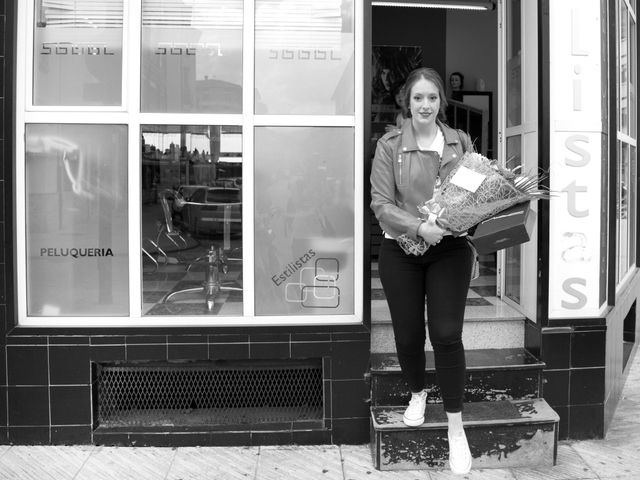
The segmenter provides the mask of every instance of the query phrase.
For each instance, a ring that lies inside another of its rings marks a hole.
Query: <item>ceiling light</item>
[[[475,1],[471,0],[465,1],[454,1],[448,2],[445,0],[372,0],[372,6],[406,7],[419,8],[435,8],[452,9],[465,10],[486,11],[495,9],[492,1]]]

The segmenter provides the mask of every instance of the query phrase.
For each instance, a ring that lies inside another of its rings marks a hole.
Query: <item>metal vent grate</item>
[[[321,362],[299,362],[227,363],[221,364],[213,363],[134,365],[99,365],[97,370],[98,424],[105,427],[144,426],[189,426],[274,423],[319,420],[323,419],[323,383]]]

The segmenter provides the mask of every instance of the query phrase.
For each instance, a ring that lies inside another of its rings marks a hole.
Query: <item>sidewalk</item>
[[[415,471],[379,472],[373,468],[368,445],[352,446],[222,447],[140,448],[85,446],[62,447],[36,446],[0,446],[0,480],[194,480],[198,479],[219,480],[428,480],[460,479],[505,480],[566,480],[570,479],[633,480],[640,478],[640,355],[636,355],[612,423],[604,440],[560,442],[556,467],[538,470],[530,469],[508,469],[474,470],[466,476],[456,476],[447,471]]]

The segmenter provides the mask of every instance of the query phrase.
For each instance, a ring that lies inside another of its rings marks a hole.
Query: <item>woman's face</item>
[[[453,90],[459,90],[461,87],[461,78],[457,75],[452,75],[450,78],[450,84]]]
[[[421,78],[411,87],[410,104],[410,110],[413,123],[415,127],[426,126],[435,124],[440,108],[440,96],[437,86],[431,81]]]

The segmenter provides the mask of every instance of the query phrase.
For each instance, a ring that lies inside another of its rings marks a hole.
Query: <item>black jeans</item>
[[[465,237],[445,236],[439,244],[431,246],[423,256],[406,255],[394,240],[384,238],[379,255],[379,274],[390,310],[399,362],[404,376],[412,392],[424,389],[425,363],[425,294],[429,334],[434,353],[437,380],[442,394],[444,409],[448,412],[460,412],[462,408],[466,367],[462,333],[465,307],[474,258],[471,247]]]

